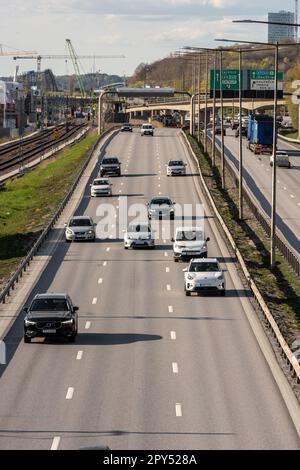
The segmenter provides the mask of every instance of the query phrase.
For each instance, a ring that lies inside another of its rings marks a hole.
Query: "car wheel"
[[[174,258],[174,262],[178,262],[179,261],[178,258]]]
[[[191,294],[191,292],[186,290],[186,292],[185,290],[186,296],[190,296]]]
[[[174,214],[171,214],[170,216],[170,220],[174,220]]]
[[[128,250],[128,247],[126,246],[123,247],[125,248],[123,249]]]
[[[226,291],[224,290],[220,292],[220,295],[224,297],[226,296]]]
[[[66,241],[65,239],[66,243],[71,243],[71,240],[66,239]]]
[[[29,337],[25,334],[24,335],[24,343],[31,343],[31,338]]]

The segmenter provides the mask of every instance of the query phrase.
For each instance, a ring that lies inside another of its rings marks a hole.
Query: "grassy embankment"
[[[92,135],[71,147],[61,152],[55,157],[44,162],[36,169],[19,179],[6,183],[0,194],[0,288],[10,276],[51,218],[71,186],[90,149],[98,137]]]
[[[270,241],[245,203],[244,208],[244,222],[239,222],[238,203],[238,190],[228,172],[226,172],[226,182],[227,190],[223,190],[220,174],[219,167],[212,168],[210,157],[203,152],[203,148],[199,146],[195,139],[188,136],[193,148],[199,160],[204,178],[209,189],[220,212],[245,260],[248,269],[255,281],[289,345],[296,339],[300,339],[300,282],[280,253],[276,252],[276,267],[271,271],[269,267],[270,259],[269,255]],[[219,157],[216,164],[220,164]]]

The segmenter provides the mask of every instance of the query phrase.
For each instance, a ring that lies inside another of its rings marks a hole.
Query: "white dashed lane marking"
[[[166,273],[169,273],[170,272],[170,268],[168,267],[166,267]]]
[[[176,332],[175,331],[172,331],[170,332],[171,340],[176,340]]]
[[[106,267],[107,266],[107,262],[105,260],[103,263],[103,267]]]
[[[67,400],[71,400],[73,397],[74,392],[74,388],[73,387],[69,387],[67,391],[66,398]]]
[[[59,436],[55,436],[53,439],[51,447],[51,449],[49,450],[53,451],[57,450],[59,446],[61,438]]]
[[[166,291],[171,291],[171,285],[167,284],[166,289],[168,290]]]
[[[168,306],[168,309],[169,313],[173,313],[173,306]]]
[[[102,284],[103,280],[104,279],[100,278],[98,280],[98,284]]]
[[[173,362],[172,365],[172,369],[174,374],[178,374],[178,364],[175,362]]]
[[[95,296],[92,301],[93,306],[94,305],[97,304],[97,299]]]
[[[90,329],[91,326],[91,322],[89,321],[87,321],[85,325],[85,329]]]
[[[182,417],[182,407],[180,403],[176,403],[175,408],[176,413],[176,417]]]
[[[83,355],[83,351],[78,351],[77,355],[76,360],[81,360]]]

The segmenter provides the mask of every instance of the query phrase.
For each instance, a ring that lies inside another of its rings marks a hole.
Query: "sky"
[[[266,19],[268,11],[294,10],[294,0],[286,0],[283,7],[283,0],[105,0],[0,0],[0,43],[17,49],[35,51],[41,54],[66,54],[65,39],[70,38],[77,53],[83,55],[103,54],[108,55],[126,55],[121,59],[97,59],[95,64],[96,72],[123,75],[132,75],[136,67],[142,62],[150,63],[167,56],[184,46],[215,47],[218,43],[214,42],[214,38],[223,37],[244,40],[267,41],[267,25],[251,25],[233,24],[232,19]],[[55,74],[73,73],[72,64],[63,60],[43,60],[42,68],[52,68]],[[16,65],[12,58],[0,57],[0,76],[12,75]],[[34,60],[23,60],[19,62],[21,72],[37,68]],[[83,60],[84,72],[91,72],[93,68],[93,60]]]

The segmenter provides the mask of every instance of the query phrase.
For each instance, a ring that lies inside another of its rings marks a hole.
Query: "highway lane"
[[[300,156],[290,156],[292,167],[291,169],[277,167],[277,226],[279,230],[290,244],[296,254],[300,256],[300,191],[299,186]],[[269,164],[269,155],[254,155],[251,151],[247,149],[247,139],[243,137],[244,180],[246,184],[264,212],[270,217],[271,213],[272,173],[272,169]],[[234,137],[234,133],[228,128],[225,140],[225,153],[230,164],[238,171],[239,140]],[[286,145],[279,141],[279,149],[287,149]],[[217,141],[220,146],[220,139],[217,135]]]
[[[206,232],[211,238],[209,253],[222,259],[226,270],[228,294],[226,298],[210,296],[184,297],[182,263],[173,263],[170,241],[162,236],[155,250],[124,250],[121,242],[114,240],[72,244],[59,243],[52,259],[34,291],[67,291],[80,309],[80,333],[75,345],[56,342],[22,343],[22,322],[18,320],[6,339],[14,354],[0,380],[0,449],[51,449],[76,449],[87,446],[104,445],[114,449],[169,449],[173,448],[194,449],[261,449],[300,448],[299,439],[283,399],[245,315],[256,317],[241,283],[235,265],[218,234],[213,218],[206,207]],[[138,133],[117,135],[108,146],[107,153],[119,156],[123,163],[124,178],[112,178],[114,194],[113,198],[89,199],[89,186],[76,212],[92,215],[97,220],[96,212],[100,202],[110,202],[119,207],[118,195],[128,195],[131,202],[146,202],[150,197],[161,193],[169,196],[178,203],[196,203],[199,199],[194,177],[166,178],[164,165],[171,157],[188,159],[177,129],[159,129],[154,138],[140,137]]]

